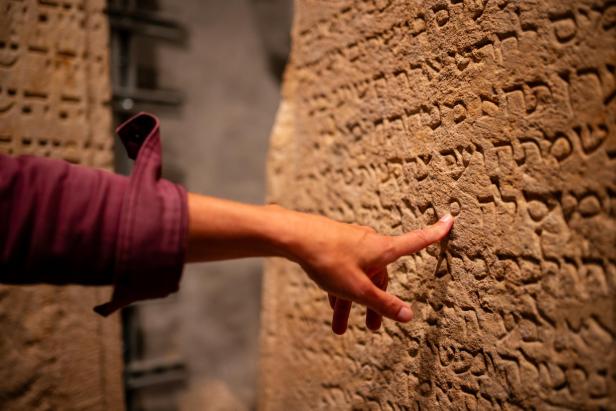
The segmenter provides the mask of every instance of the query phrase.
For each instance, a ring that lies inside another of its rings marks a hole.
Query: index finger
[[[399,236],[393,237],[393,251],[392,255],[389,259],[388,263],[392,262],[403,256],[414,253],[444,238],[449,232],[453,225],[453,218],[450,214],[446,214],[436,223],[428,227],[419,230],[415,230]]]

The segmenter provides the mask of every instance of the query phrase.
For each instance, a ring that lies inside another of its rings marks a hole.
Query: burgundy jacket
[[[163,297],[177,290],[183,267],[187,238],[188,220],[186,191],[180,186],[161,178],[161,148],[158,118],[141,112],[116,129],[129,155],[135,162],[132,175],[127,177],[51,159],[23,156],[17,158],[0,155],[0,283],[11,284],[47,283],[51,284],[114,285],[112,301],[96,307],[94,311],[106,316],[125,305],[138,300]]]

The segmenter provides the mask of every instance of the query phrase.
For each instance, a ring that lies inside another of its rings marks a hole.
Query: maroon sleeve
[[[16,158],[0,155],[0,282],[10,284],[31,284],[35,283],[95,285],[114,284],[112,301],[94,308],[99,314],[107,315],[127,304],[142,299],[163,297],[177,290],[184,263],[188,224],[186,192],[182,187],[160,178],[161,164],[161,151],[158,119],[148,114],[140,113],[119,127],[117,131],[130,157],[136,160],[132,175],[128,178],[106,172],[68,164],[63,161],[25,156]]]

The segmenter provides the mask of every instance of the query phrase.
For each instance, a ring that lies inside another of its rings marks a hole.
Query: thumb
[[[369,281],[365,286],[365,289],[356,301],[363,305],[364,305],[383,316],[401,322],[407,322],[411,320],[413,316],[410,306],[397,297],[382,290]]]
[[[392,262],[403,256],[414,253],[426,247],[431,244],[441,240],[449,233],[453,225],[453,217],[449,214],[447,214],[434,224],[428,227],[419,230],[415,230],[399,236],[393,237],[394,250],[391,261],[387,262]]]

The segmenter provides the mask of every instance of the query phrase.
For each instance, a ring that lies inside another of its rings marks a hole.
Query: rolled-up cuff
[[[116,267],[114,281],[114,289],[111,301],[93,308],[97,313],[106,316],[128,304],[140,300],[164,297],[178,290],[185,258],[188,226],[187,194],[184,188],[161,178],[161,148],[158,118],[146,113],[139,113],[118,127],[116,131],[123,143],[130,158],[136,161],[122,206],[116,253]]]

